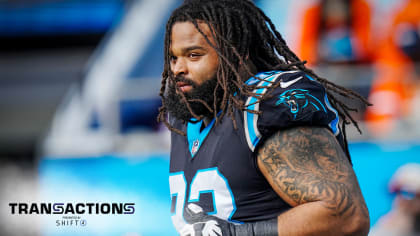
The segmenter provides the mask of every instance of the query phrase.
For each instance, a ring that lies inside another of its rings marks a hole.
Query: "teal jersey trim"
[[[213,119],[209,125],[207,125],[201,132],[200,130],[203,124],[202,120],[196,123],[191,123],[190,121],[187,125],[187,138],[190,152],[192,159],[198,151],[207,136],[214,125],[215,121],[215,119]]]

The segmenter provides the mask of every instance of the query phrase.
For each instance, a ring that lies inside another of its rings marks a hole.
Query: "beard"
[[[196,101],[188,101],[194,99],[198,99],[203,101],[210,107],[214,110],[214,102],[215,100],[214,91],[217,85],[217,78],[215,77],[208,80],[199,85],[190,80],[183,77],[176,77],[174,82],[169,80],[167,92],[163,98],[163,101],[170,115],[174,117],[179,120],[186,122],[190,122],[193,117],[192,113],[191,113],[181,95],[180,96],[181,91],[177,92],[176,86],[176,82],[184,82],[192,86],[192,88],[189,92],[185,92],[184,95],[190,106],[192,111],[198,116],[211,117],[215,114],[209,110],[205,105],[200,102]],[[216,92],[216,101],[217,105],[216,109],[219,110],[220,108],[221,100],[223,97],[223,89],[219,86]]]

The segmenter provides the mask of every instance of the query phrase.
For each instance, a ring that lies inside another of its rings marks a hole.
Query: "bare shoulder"
[[[279,195],[281,197],[292,206],[296,206],[311,202],[321,201],[324,207],[331,210],[331,214],[336,214],[340,216],[345,215],[349,216],[356,213],[362,214],[368,217],[368,212],[355,175],[353,169],[341,147],[335,137],[328,129],[319,127],[296,127],[278,132],[265,141],[258,151],[258,166],[268,181]]]

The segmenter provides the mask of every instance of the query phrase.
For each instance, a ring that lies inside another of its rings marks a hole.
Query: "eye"
[[[188,57],[193,59],[201,57],[202,55],[198,53],[190,53],[188,56]]]

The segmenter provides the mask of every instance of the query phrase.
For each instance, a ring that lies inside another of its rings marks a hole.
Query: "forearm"
[[[320,235],[326,236],[331,235],[337,236],[344,235],[367,235],[366,227],[360,227],[361,225],[357,217],[348,217],[338,216],[331,210],[325,207],[321,201],[317,201],[303,204],[295,207],[284,213],[278,216],[278,235],[281,236],[291,235],[295,236]]]
[[[322,201],[318,201],[299,205],[279,215],[277,219],[250,223],[246,223],[241,225],[232,225],[231,231],[232,235],[270,236],[287,236],[291,235],[296,236],[319,235],[326,236],[331,235],[335,236],[346,235],[367,235],[367,232],[361,228],[358,228],[357,218],[353,217],[339,217],[330,209],[326,208]]]

